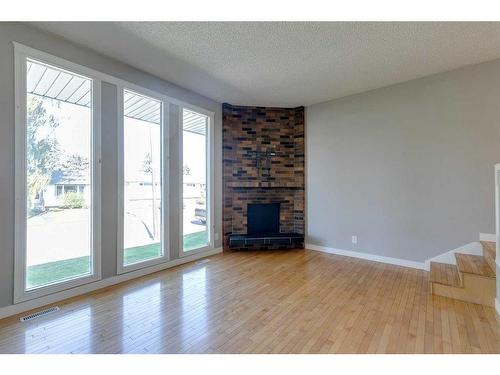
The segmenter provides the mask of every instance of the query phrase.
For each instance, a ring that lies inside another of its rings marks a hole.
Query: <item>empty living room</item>
[[[213,10],[204,2],[169,5],[151,1],[123,2],[123,10],[91,0],[88,4],[28,1],[13,5],[0,23],[0,361],[5,373],[15,373],[21,365],[39,372],[128,371],[160,371],[171,368],[216,372],[289,371],[299,373],[337,368],[341,371],[421,372],[423,366],[457,373],[500,368],[500,96],[500,23],[499,10],[487,8],[443,18],[446,8],[425,6],[413,15],[397,5],[387,18],[372,6],[333,9],[325,5],[301,13],[301,5],[280,12],[282,5],[257,1],[253,6],[215,0]],[[56,357],[52,354],[88,354]],[[460,354],[453,357],[428,354]]]

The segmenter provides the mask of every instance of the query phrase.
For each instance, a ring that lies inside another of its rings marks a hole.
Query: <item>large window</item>
[[[16,134],[18,140],[16,193],[17,197],[16,250],[16,299],[20,300],[54,291],[97,278],[96,246],[98,242],[94,228],[97,208],[96,187],[96,142],[98,137],[94,111],[96,85],[93,79],[74,71],[42,61],[16,51],[17,75],[16,85],[18,110]]]
[[[123,141],[122,184],[123,193],[122,210],[122,239],[121,270],[132,267],[141,266],[161,259],[165,256],[164,243],[164,203],[163,132],[163,105],[161,101],[149,96],[125,89],[123,93],[123,124],[122,133]]]
[[[181,253],[185,254],[205,249],[211,245],[211,233],[210,229],[211,221],[209,178],[209,126],[210,118],[203,114],[184,108],[182,115],[182,219]]]
[[[117,199],[117,272],[122,273],[166,262],[169,258],[169,227],[173,228],[174,256],[185,256],[213,248],[213,213],[212,206],[213,182],[212,137],[213,113],[189,105],[45,53],[15,43],[16,128],[15,225],[15,282],[14,299],[16,303],[72,288],[100,279],[101,189],[100,117],[102,104],[106,106],[106,115],[118,108],[117,126],[118,158],[116,168],[118,183],[114,192],[108,192],[107,199]],[[107,84],[105,97],[101,99],[101,79],[117,87],[118,99],[111,101]],[[181,151],[169,159],[169,147]],[[172,182],[169,176],[169,165],[176,177]],[[175,196],[169,196],[169,186],[174,186]],[[108,130],[115,125],[106,117]],[[115,230],[107,221],[106,230]],[[107,173],[115,172],[108,164]],[[169,213],[171,201],[175,210]],[[166,219],[175,216],[175,221]]]

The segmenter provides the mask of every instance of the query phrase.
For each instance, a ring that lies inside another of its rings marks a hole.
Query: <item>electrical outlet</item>
[[[357,244],[357,242],[358,240],[356,235],[353,235],[352,238],[352,242],[353,244]]]
[[[215,241],[219,240],[219,234],[217,233],[215,233],[214,236]]]

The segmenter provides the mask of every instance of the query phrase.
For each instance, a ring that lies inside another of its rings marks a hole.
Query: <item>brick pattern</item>
[[[228,235],[234,233],[246,233],[247,217],[246,207],[250,203],[281,203],[280,220],[280,232],[304,232],[304,171],[305,167],[304,146],[304,107],[288,108],[246,107],[223,104],[223,166],[224,200],[223,216],[224,248],[228,250]],[[259,162],[257,153],[262,156]],[[266,157],[273,152],[274,156]]]

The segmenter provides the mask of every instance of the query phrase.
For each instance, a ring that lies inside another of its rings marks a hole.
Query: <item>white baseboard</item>
[[[164,263],[126,273],[111,277],[87,284],[38,298],[12,305],[0,308],[0,319],[19,314],[23,312],[41,307],[50,304],[56,303],[66,299],[84,294],[117,284],[143,276],[173,267],[222,252],[222,246],[215,249],[174,260]]]
[[[479,240],[481,241],[496,242],[496,234],[492,234],[480,233],[479,236]]]
[[[388,257],[372,254],[339,249],[328,247],[305,243],[305,248],[308,249],[333,254],[346,256],[356,258],[364,259],[372,261],[396,265],[406,267],[418,269],[425,270],[425,265],[423,262],[419,262],[408,260]]]
[[[495,300],[495,308],[496,312],[500,317],[500,301],[497,297]]]

